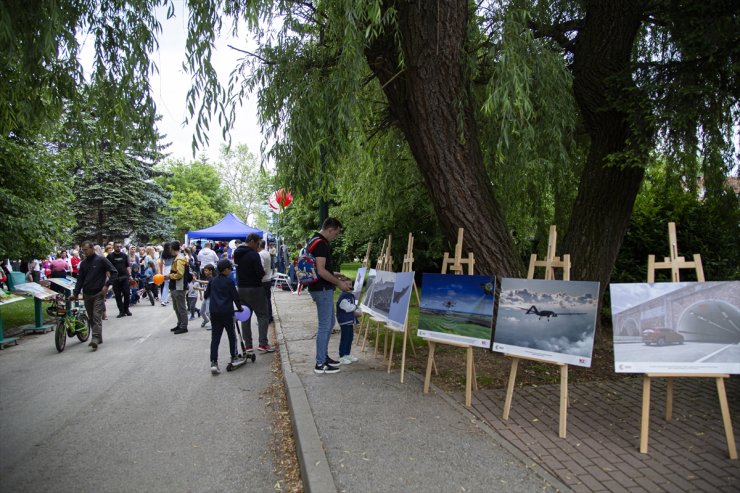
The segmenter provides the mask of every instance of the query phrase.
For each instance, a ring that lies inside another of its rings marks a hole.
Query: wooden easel
[[[405,363],[407,342],[408,340],[415,358],[416,354],[415,348],[411,340],[411,336],[408,325],[408,312],[407,312],[403,328],[403,340],[401,362],[401,368],[400,383],[404,383]],[[402,272],[413,272],[413,234],[409,233],[408,237],[407,252],[404,256],[402,268]],[[387,371],[389,374],[392,366],[392,361],[395,344],[395,331],[393,331],[391,339],[390,350],[390,354],[388,360],[388,367]],[[416,286],[415,279],[411,284],[417,297],[417,302],[420,304],[418,292]]]
[[[376,340],[374,356],[378,355],[377,354],[379,339],[379,329],[382,325],[382,321],[371,317],[367,314],[363,314],[358,334],[357,343],[359,346],[362,339],[361,352],[365,352],[365,348],[368,337],[371,322],[376,323]],[[384,239],[375,267],[376,271],[392,270],[392,260],[391,249],[392,235],[389,235],[387,239]],[[369,248],[367,258],[369,261]]]
[[[640,453],[648,453],[649,424],[650,412],[650,397],[651,379],[656,378],[667,378],[666,397],[666,421],[672,421],[673,383],[673,378],[715,378],[722,417],[727,443],[729,458],[733,460],[739,459],[737,452],[727,398],[724,379],[729,378],[729,374],[682,374],[660,373],[648,373],[643,376],[642,408],[640,440]],[[684,257],[679,257],[678,253],[676,229],[675,223],[670,222],[668,226],[670,251],[670,257],[664,257],[664,261],[655,263],[655,255],[649,255],[647,277],[649,283],[655,282],[655,270],[664,269],[670,269],[672,282],[680,282],[679,269],[695,269],[698,282],[705,282],[700,254],[693,254],[694,262],[687,262]]]
[[[402,272],[412,272],[413,270],[414,257],[413,256],[413,250],[414,238],[412,233],[409,233],[408,237],[407,250],[402,263]],[[417,286],[415,280],[412,285],[417,301],[417,305],[420,305],[420,297]]]
[[[374,356],[377,356],[379,345],[381,328],[383,330],[383,340],[384,344],[383,355],[384,361],[388,354],[388,330],[385,326],[385,321],[378,318],[371,317],[371,319],[375,324],[376,327],[375,332],[376,337],[375,344]],[[391,272],[393,271],[393,266],[391,249],[392,243],[392,235],[389,235],[385,244],[385,248],[378,260],[379,267],[376,270]]]
[[[431,338],[427,338],[429,349],[423,392],[428,394],[431,378],[432,366],[436,367],[434,356],[436,344],[443,344],[467,349],[466,350],[466,370],[465,407],[471,407],[472,403],[472,389],[478,390],[475,373],[474,362],[473,346],[469,344],[458,343]],[[463,237],[464,229],[459,227],[457,243],[455,249],[455,258],[450,258],[449,253],[445,251],[441,273],[446,274],[449,269],[453,274],[464,274],[463,264],[468,267],[468,275],[474,275],[474,259],[472,251],[469,254],[467,259],[462,258]]]
[[[369,266],[371,250],[372,246],[372,242],[369,242],[368,245],[365,257],[363,259],[362,263],[362,267],[368,268],[367,267]]]
[[[560,394],[559,437],[565,439],[567,432],[568,382],[568,371],[569,365],[565,363],[557,363],[536,358],[505,354],[505,356],[512,358],[512,362],[503,412],[503,420],[508,420],[513,396],[513,392],[519,363],[521,359],[543,363],[554,364],[560,368]],[[534,279],[535,267],[545,267],[545,280],[555,280],[555,268],[561,268],[563,272],[563,280],[570,281],[570,258],[569,254],[564,254],[562,260],[555,255],[557,239],[556,226],[551,224],[549,232],[548,246],[546,258],[541,261],[537,261],[537,254],[531,254],[527,279]]]

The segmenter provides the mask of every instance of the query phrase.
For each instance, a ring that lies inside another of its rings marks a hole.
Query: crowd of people
[[[211,282],[226,272],[229,281],[238,291],[241,302],[248,306],[257,318],[259,334],[257,351],[263,353],[275,352],[267,338],[268,325],[273,322],[270,298],[275,259],[260,236],[253,234],[244,242],[195,242],[189,245],[181,245],[179,241],[144,245],[124,244],[118,241],[100,245],[87,241],[68,249],[63,249],[50,255],[44,260],[35,259],[17,264],[16,269],[25,273],[27,282],[37,282],[70,276],[78,279],[72,296],[78,299],[81,294],[89,315],[92,337],[90,344],[94,350],[102,343],[102,321],[107,319],[106,301],[115,298],[118,318],[133,316],[130,306],[147,301],[152,305],[173,306],[178,324],[170,330],[175,334],[188,333],[188,322],[201,318],[201,327],[213,331],[212,338],[219,342],[223,329],[234,334],[234,324],[224,328],[223,319],[223,303],[217,290],[212,292],[208,289]],[[250,318],[241,325],[247,353],[254,352]],[[215,323],[210,308],[212,304],[217,306],[221,316]],[[212,358],[212,371],[219,374],[218,359]],[[230,259],[241,259],[241,265],[234,269]],[[8,261],[2,267],[9,272],[12,268]],[[63,291],[57,284],[51,283],[50,288]],[[235,345],[232,349],[232,357],[237,358]],[[260,266],[252,264],[255,257]]]
[[[89,317],[92,334],[91,346],[95,351],[102,342],[102,321],[107,319],[106,300],[114,296],[119,318],[132,316],[131,306],[148,300],[152,306],[172,304],[178,323],[170,330],[175,334],[188,333],[188,322],[201,318],[201,327],[211,330],[210,370],[214,375],[221,372],[218,362],[218,349],[223,332],[227,334],[232,365],[243,365],[246,354],[240,355],[237,349],[235,314],[248,307],[251,315],[241,324],[241,333],[245,346],[245,353],[255,353],[250,320],[256,317],[258,332],[256,351],[269,354],[275,351],[268,341],[268,327],[273,321],[271,298],[273,274],[276,266],[288,267],[284,249],[278,254],[273,244],[268,246],[260,236],[254,233],[247,236],[243,243],[239,241],[183,245],[176,241],[155,245],[125,245],[121,242],[110,242],[103,246],[87,241],[68,250],[63,249],[42,260],[37,259],[21,263],[19,270],[25,273],[28,281],[38,282],[50,278],[71,276],[77,279],[72,298],[78,299],[81,293]],[[339,365],[355,363],[358,359],[350,354],[355,319],[356,301],[351,294],[352,281],[337,272],[330,245],[341,233],[342,225],[336,218],[328,218],[306,244],[311,244],[318,280],[307,288],[317,308],[317,328],[315,372],[325,374],[339,372]],[[329,340],[334,324],[335,312],[341,328],[339,360],[332,359],[328,353]],[[343,293],[334,307],[334,291],[337,287]],[[9,270],[10,266],[4,263],[2,268]]]

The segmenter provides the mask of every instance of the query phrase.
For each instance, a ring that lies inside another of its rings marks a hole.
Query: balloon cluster
[[[282,188],[270,194],[268,200],[268,204],[273,212],[278,213],[283,209],[287,207],[292,201],[293,197],[291,193]]]

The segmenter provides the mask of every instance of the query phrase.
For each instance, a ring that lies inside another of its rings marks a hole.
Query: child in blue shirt
[[[213,278],[215,267],[211,264],[207,264],[201,267],[201,272],[202,276],[198,281],[198,285],[194,288],[199,291],[204,292],[207,286]],[[208,305],[209,305],[208,299],[204,297],[201,305],[200,312],[202,319],[201,327],[206,327],[210,322]]]
[[[355,298],[353,292],[342,292],[339,297],[336,304],[336,313],[337,321],[340,327],[339,362],[344,365],[359,361],[358,359],[350,354],[354,333],[354,325],[357,321],[357,308]]]
[[[154,283],[153,278],[155,274],[155,266],[154,261],[150,260],[146,266],[143,274],[142,279],[144,291],[144,296],[148,298],[153,307],[155,303],[155,298],[156,288]]]
[[[203,297],[209,301],[209,309],[212,330],[210,355],[211,365],[211,372],[214,376],[221,373],[218,363],[218,349],[223,331],[226,330],[229,343],[232,365],[238,365],[243,363],[243,359],[238,357],[234,319],[234,304],[239,312],[242,307],[236,287],[230,277],[233,270],[231,262],[227,259],[221,259],[217,265],[218,275],[210,281]]]
[[[131,267],[131,277],[129,281],[130,297],[130,305],[134,305],[137,304],[140,298],[139,291],[139,286],[141,275],[139,271],[139,265],[134,263]]]

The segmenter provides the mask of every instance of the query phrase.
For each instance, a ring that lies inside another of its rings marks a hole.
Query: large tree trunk
[[[465,69],[465,44],[470,13],[468,0],[441,0],[431,3],[419,0],[396,2],[405,68],[399,72],[397,53],[392,34],[377,39],[366,51],[367,61],[383,87],[393,119],[403,132],[423,177],[444,232],[453,247],[460,227],[465,229],[464,252],[473,251],[476,261],[476,273],[504,276],[518,276],[522,274],[523,266],[515,251],[512,240],[483,163]]]
[[[595,0],[586,3],[586,15],[576,40],[573,63],[574,83],[574,94],[591,141],[586,163],[580,180],[578,192],[565,238],[560,245],[560,252],[571,254],[572,264],[571,279],[586,280],[598,280],[601,284],[601,294],[605,292],[628,224],[644,172],[643,164],[648,152],[643,144],[652,135],[645,115],[639,115],[635,108],[648,107],[640,101],[642,97],[631,77],[631,56],[641,21],[642,7],[640,1]]]

